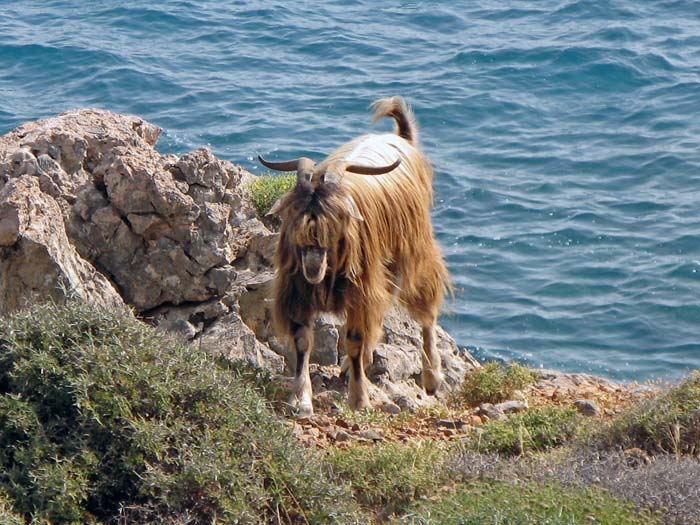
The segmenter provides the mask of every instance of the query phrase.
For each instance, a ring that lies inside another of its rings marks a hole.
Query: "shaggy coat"
[[[423,385],[428,393],[433,394],[441,381],[440,360],[435,347],[435,322],[449,279],[439,247],[434,239],[430,213],[433,198],[431,165],[419,148],[417,124],[412,112],[400,96],[376,101],[374,120],[389,116],[397,122],[396,133],[363,135],[340,147],[319,164],[302,165],[302,159],[298,161],[298,183],[274,208],[283,219],[276,254],[277,274],[274,289],[274,320],[279,333],[291,337],[297,350],[297,369],[293,402],[305,413],[311,412],[311,388],[308,373],[308,355],[313,346],[313,323],[318,312],[332,312],[346,317],[346,346],[350,370],[350,405],[354,408],[369,406],[364,369],[371,360],[373,350],[380,336],[384,314],[397,298],[423,327]],[[278,167],[282,165],[263,161],[267,166]]]

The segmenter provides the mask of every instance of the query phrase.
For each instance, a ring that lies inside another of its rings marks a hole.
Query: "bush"
[[[250,184],[248,188],[251,195],[251,199],[259,216],[264,217],[269,211],[277,199],[292,188],[296,182],[296,175],[283,174],[281,175],[262,175],[255,178]]]
[[[498,362],[492,361],[485,364],[481,369],[473,371],[467,374],[458,395],[458,400],[474,406],[484,403],[497,403],[509,400],[516,390],[523,389],[534,381],[532,374],[528,368],[516,363],[511,363],[505,366]]]
[[[350,484],[358,502],[364,505],[381,508],[384,516],[402,512],[416,498],[433,493],[445,470],[446,456],[438,445],[432,442],[423,442],[410,445],[404,445],[389,443],[371,447],[356,445],[346,450],[334,450],[329,457],[329,462],[336,476]]]
[[[472,447],[479,451],[486,452],[495,452],[503,454],[520,454],[530,451],[541,452],[566,443],[576,435],[577,427],[582,420],[575,409],[563,409],[555,407],[546,407],[514,415],[503,421],[498,420],[490,421],[477,430],[477,434],[471,441]]]
[[[679,455],[684,454],[700,456],[700,373],[696,372],[689,377],[663,394],[638,406],[634,407],[620,415],[593,436],[594,444],[603,449],[618,449],[639,448],[650,454],[669,453]]]
[[[57,524],[122,522],[135,523],[297,523],[356,522],[348,487],[328,478],[326,467],[317,456],[300,448],[285,425],[272,414],[263,398],[235,373],[204,354],[164,339],[161,334],[123,313],[105,312],[86,305],[72,304],[65,308],[41,307],[12,317],[0,326],[0,497],[0,515],[14,513],[28,521]]]
[[[576,487],[567,487],[554,483],[537,484],[530,482],[507,483],[499,482],[483,482],[478,484],[469,484],[459,487],[454,494],[446,494],[441,497],[422,501],[397,523],[419,525],[439,524],[444,525],[570,525],[596,523],[611,525],[650,525],[659,521],[647,512],[637,512],[629,502],[619,499],[600,489],[584,489]]]

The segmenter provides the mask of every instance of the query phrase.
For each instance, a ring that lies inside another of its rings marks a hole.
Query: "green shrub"
[[[593,441],[598,447],[606,449],[618,449],[639,448],[650,454],[664,453],[700,455],[700,373],[696,372],[663,394],[623,413],[593,435]]]
[[[523,389],[534,381],[532,374],[528,368],[516,363],[511,363],[505,366],[498,362],[492,361],[485,364],[481,369],[473,371],[467,374],[458,395],[458,400],[474,406],[484,403],[497,403],[509,400],[516,390]]]
[[[174,343],[125,313],[104,312],[78,303],[64,308],[45,306],[9,318],[0,327],[0,497],[0,513],[15,513],[29,522],[62,524],[123,522],[134,523],[354,523],[357,519],[348,487],[328,478],[327,468],[316,454],[300,448],[285,424],[273,415],[264,399],[239,375],[201,352]]]
[[[353,446],[346,450],[334,450],[329,456],[328,460],[335,475],[350,484],[358,502],[364,505],[382,508],[385,515],[403,511],[413,499],[432,493],[440,482],[445,467],[446,455],[439,445],[427,441],[409,445],[390,443],[370,447],[359,445]]]
[[[479,429],[471,441],[472,447],[479,451],[486,452],[496,452],[504,454],[520,454],[531,451],[538,452],[545,451],[568,442],[576,435],[577,429],[582,420],[575,409],[563,409],[555,407],[545,407],[514,415],[505,420],[497,420],[489,421]]]
[[[460,486],[454,494],[445,494],[441,497],[428,499],[418,502],[407,515],[394,523],[422,525],[571,525],[595,523],[609,525],[650,525],[659,522],[658,518],[646,512],[639,512],[627,501],[614,497],[607,492],[599,489],[584,489],[573,486],[568,487],[554,483],[540,484],[524,481],[516,483],[490,482]]]
[[[255,178],[248,187],[251,197],[253,203],[259,216],[263,217],[268,213],[275,201],[294,186],[296,182],[296,176],[292,174],[283,174],[279,175],[262,175]]]

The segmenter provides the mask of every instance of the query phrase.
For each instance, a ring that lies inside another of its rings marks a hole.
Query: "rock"
[[[483,418],[484,416],[490,420],[501,420],[506,418],[505,414],[495,406],[490,403],[482,403],[477,410],[477,414]]]
[[[284,362],[283,358],[258,341],[255,335],[236,313],[231,313],[217,319],[193,344],[215,356],[222,356],[233,360],[242,359],[256,366],[268,369],[276,373],[281,373],[284,369]]]
[[[360,431],[359,436],[364,439],[376,442],[384,441],[384,437],[380,433],[373,429],[369,429]]]
[[[587,399],[578,399],[574,401],[574,405],[579,412],[584,415],[589,416],[597,416],[600,414],[600,410],[598,406],[594,401]]]
[[[346,431],[341,429],[342,430],[337,430],[337,431],[334,436],[334,440],[337,442],[346,442],[351,440],[352,438],[350,434]]]
[[[314,349],[313,362],[322,365],[334,365],[339,364],[339,350],[338,345],[343,323],[334,315],[327,313],[321,313],[316,321],[314,328],[314,334],[315,344]]]
[[[154,147],[161,130],[137,117],[116,114],[102,110],[85,109],[67,112],[52,118],[26,124],[0,138],[0,179],[2,186],[17,178],[36,180],[44,201],[51,200],[59,208],[68,242],[83,260],[96,268],[115,285],[122,297],[140,313],[163,305],[205,301],[224,294],[236,275],[231,263],[247,252],[251,232],[267,231],[248,204],[242,182],[249,176],[232,164],[218,159],[206,148],[179,157],[159,154]],[[8,217],[0,227],[0,241],[5,245],[13,239],[12,217]]]
[[[585,388],[589,388],[602,389],[609,392],[613,392],[621,388],[620,386],[612,381],[587,374],[577,373],[567,373],[554,370],[542,369],[533,369],[532,372],[537,382],[536,384],[537,388],[552,388],[556,390],[567,391],[579,391]]]
[[[468,426],[466,422],[460,421],[440,419],[436,419],[435,423],[437,427],[448,429],[466,431]]]
[[[23,176],[9,181],[0,192],[0,314],[4,315],[30,304],[39,302],[52,301],[60,304],[70,297],[78,297],[87,302],[105,308],[123,307],[124,303],[110,282],[89,263],[80,257],[67,236],[60,208],[53,198],[41,191],[39,182],[34,176]]]
[[[470,416],[469,417],[469,422],[471,426],[479,426],[484,423],[483,422],[482,418],[480,416],[476,415],[472,415]]]
[[[493,408],[497,411],[501,412],[505,414],[515,413],[529,410],[529,405],[527,400],[511,400],[496,404]]]
[[[392,402],[388,402],[388,403],[383,404],[381,408],[386,413],[392,415],[396,415],[400,413],[401,411],[401,407],[400,407],[396,404]]]

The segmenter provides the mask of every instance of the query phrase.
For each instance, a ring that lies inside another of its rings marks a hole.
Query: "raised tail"
[[[393,118],[397,124],[396,133],[414,146],[418,146],[418,126],[413,112],[402,96],[394,96],[394,97],[376,100],[371,106],[374,111],[373,122],[376,122],[382,118],[389,116]]]

